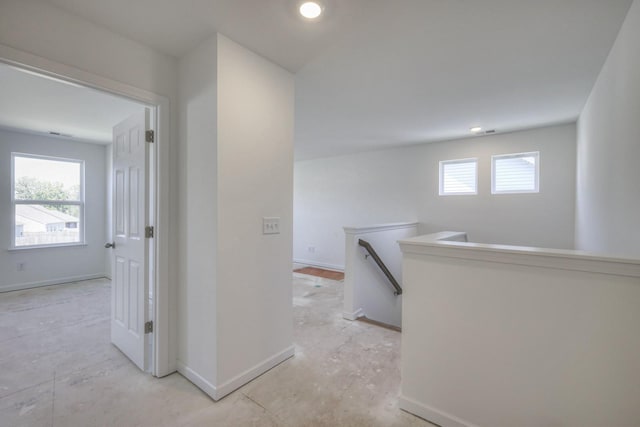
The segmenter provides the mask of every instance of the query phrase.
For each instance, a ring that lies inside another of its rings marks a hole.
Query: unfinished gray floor
[[[7,426],[287,426],[424,426],[430,424],[398,409],[400,333],[370,325],[341,319],[342,283],[294,273],[294,309],[296,356],[280,365],[218,402],[213,401],[178,373],[159,379],[142,373],[109,343],[109,281],[99,280],[0,294],[0,426]]]

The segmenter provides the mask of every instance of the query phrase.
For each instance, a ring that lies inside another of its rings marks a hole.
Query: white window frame
[[[439,196],[450,196],[473,195],[478,195],[478,158],[466,158],[462,159],[444,160],[439,162]],[[445,166],[450,164],[471,163],[471,162],[475,163],[475,182],[474,180],[475,191],[471,192],[444,192],[444,172]]]
[[[512,153],[508,154],[492,155],[491,160],[491,191],[493,195],[506,194],[528,194],[539,193],[540,189],[539,181],[540,181],[540,151],[530,151],[532,152]],[[496,160],[508,158],[520,158],[523,157],[535,157],[535,188],[532,190],[519,190],[497,191],[496,188],[496,168],[495,166]]]
[[[12,206],[11,225],[11,245],[10,250],[16,250],[78,246],[82,246],[86,245],[85,234],[85,164],[84,160],[66,158],[33,154],[27,153],[11,152],[11,202]],[[15,198],[15,161],[16,157],[25,158],[29,158],[62,162],[75,163],[80,165],[80,181],[79,200],[61,201],[39,200],[27,200]],[[16,206],[21,204],[26,205],[72,205],[79,206],[79,217],[80,221],[79,230],[79,241],[77,242],[44,244],[40,245],[24,245],[16,246],[16,234],[15,230]]]

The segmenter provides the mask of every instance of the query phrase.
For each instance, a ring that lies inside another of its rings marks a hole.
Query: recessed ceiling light
[[[472,133],[477,133],[482,131],[482,127],[474,127],[470,128],[470,130]]]
[[[299,8],[299,11],[302,16],[308,19],[315,19],[319,17],[322,13],[322,8],[319,3],[313,1],[309,1],[301,4]]]

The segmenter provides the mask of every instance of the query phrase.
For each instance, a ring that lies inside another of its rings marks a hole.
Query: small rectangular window
[[[492,194],[533,193],[539,192],[539,152],[528,152],[526,153],[520,153],[492,156]]]
[[[82,243],[84,239],[84,161],[31,155],[12,153],[12,199],[14,218],[13,247],[50,246]]]
[[[440,161],[439,174],[439,195],[473,195],[477,194],[477,158],[464,159]]]

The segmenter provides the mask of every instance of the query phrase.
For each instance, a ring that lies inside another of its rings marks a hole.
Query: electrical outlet
[[[263,234],[280,234],[280,218],[278,217],[263,217]]]
[[[309,246],[308,248],[308,252],[311,253],[315,253],[315,246]]]
[[[22,262],[20,262],[16,264],[16,267],[17,271],[24,271],[26,268],[26,263]]]

